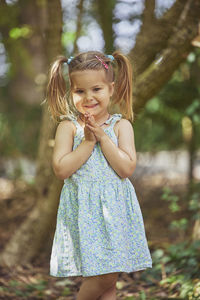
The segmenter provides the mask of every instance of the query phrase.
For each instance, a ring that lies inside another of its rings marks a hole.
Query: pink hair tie
[[[99,57],[96,55],[94,56],[103,64],[106,69],[108,69],[108,65]]]

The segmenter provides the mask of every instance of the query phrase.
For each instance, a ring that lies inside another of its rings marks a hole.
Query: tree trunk
[[[84,0],[80,0],[78,6],[77,4],[78,12],[77,18],[76,33],[74,43],[74,54],[75,56],[78,52],[78,50],[77,41],[81,34],[82,24],[83,8],[84,8],[83,3],[84,5]]]
[[[0,30],[7,55],[11,64],[10,72],[12,75],[11,79],[8,84],[8,98],[31,104],[39,104],[40,99],[43,97],[43,86],[46,79],[45,72],[47,63],[44,48],[44,41],[41,32],[46,21],[46,11],[40,1],[30,0],[29,1],[21,0],[12,5],[7,5],[6,2],[1,0],[0,5]],[[13,28],[20,28],[26,26],[29,32],[27,37],[16,37],[12,36]]]
[[[114,40],[113,23],[113,10],[115,6],[115,0],[109,0],[111,1],[103,0],[97,0],[96,2],[98,14],[98,20],[103,32],[103,35],[105,43],[105,53],[107,54],[111,54],[114,50]]]
[[[43,114],[37,163],[36,190],[37,204],[33,210],[21,226],[20,226],[7,244],[0,258],[2,264],[10,266],[17,264],[25,264],[35,258],[40,250],[44,248],[44,244],[48,241],[50,234],[55,227],[55,221],[56,217],[60,191],[64,181],[57,180],[52,171],[51,162],[52,152],[51,141],[54,137],[55,132],[55,128],[48,112],[46,104],[43,107]],[[56,56],[62,52],[61,45],[62,21],[62,12],[60,0],[52,0],[46,2],[47,15],[48,19],[48,25],[45,30],[46,38],[46,53],[49,64],[54,60]]]

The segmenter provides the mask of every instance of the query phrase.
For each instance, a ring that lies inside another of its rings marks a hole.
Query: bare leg
[[[98,300],[116,300],[116,284],[114,284],[113,287],[110,288],[101,295],[99,299],[98,297]]]
[[[77,300],[96,300],[100,297],[107,291],[112,288],[114,287],[112,286],[117,284],[116,283],[118,277],[118,273],[116,272],[117,273],[112,273],[95,276],[85,277],[83,281],[79,291],[77,295]],[[115,300],[115,298],[111,298],[108,300]]]

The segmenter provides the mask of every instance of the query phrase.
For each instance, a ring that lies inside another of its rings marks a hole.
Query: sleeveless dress
[[[50,275],[57,277],[84,276],[84,277],[116,272],[126,272],[128,273],[148,268],[152,268],[152,261],[146,238],[142,214],[133,185],[128,178],[122,178],[112,169],[101,150],[100,143],[97,141],[92,153],[86,162],[72,175],[64,180],[64,184],[61,193],[57,216],[57,220],[50,261]],[[122,118],[122,114],[113,114],[106,122],[109,126],[103,129],[116,145],[118,145],[118,141],[114,131],[114,124]],[[70,117],[71,121],[76,125],[76,132],[74,139],[73,150],[77,148],[84,136],[84,128],[80,125],[75,117]]]

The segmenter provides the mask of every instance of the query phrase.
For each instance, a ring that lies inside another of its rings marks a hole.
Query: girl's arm
[[[55,174],[58,178],[63,180],[71,176],[78,169],[85,163],[91,154],[95,145],[95,142],[86,140],[83,140],[77,148],[73,152],[73,146],[74,128],[72,122],[68,120],[65,120],[60,123],[57,128],[55,139],[55,143],[54,147],[52,160],[52,164]]]
[[[106,158],[112,167],[120,177],[125,178],[131,176],[135,170],[137,158],[136,157],[136,152],[134,138],[134,134],[133,129],[131,123],[127,120],[122,118],[119,122],[119,129],[118,144],[118,148],[111,139],[106,134],[101,137],[100,142],[101,148]]]

